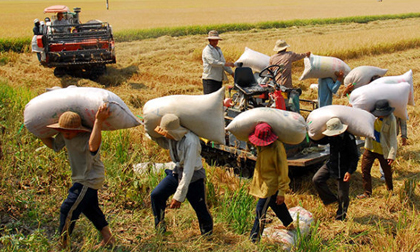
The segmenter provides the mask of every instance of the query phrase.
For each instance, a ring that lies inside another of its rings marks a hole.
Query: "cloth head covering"
[[[182,139],[188,132],[188,129],[185,128],[180,125],[180,122],[179,117],[173,114],[165,114],[161,119],[160,125],[155,128],[155,131],[160,134],[166,137],[167,135],[171,136],[174,140],[178,141]]]
[[[221,40],[223,39],[219,37],[219,33],[215,30],[210,30],[212,31],[209,31],[207,39],[214,40]]]
[[[255,128],[254,132],[249,135],[249,141],[253,144],[257,146],[265,146],[269,145],[275,141],[278,137],[272,130],[271,126],[269,124],[265,123],[259,123]]]
[[[383,99],[381,100],[376,101],[374,110],[371,111],[372,114],[377,117],[380,116],[387,116],[392,113],[395,109],[395,108],[390,106],[388,100]]]
[[[91,132],[91,129],[87,128],[82,125],[80,116],[76,113],[75,112],[67,111],[62,114],[59,118],[59,119],[58,123],[53,124],[46,126],[49,128],[58,129],[69,130],[73,130]]]
[[[281,40],[277,40],[274,49],[273,47],[273,51],[280,52],[278,51],[282,51],[287,48],[290,47],[286,42],[287,41]]]
[[[340,134],[346,131],[348,127],[348,125],[344,124],[342,124],[341,120],[338,118],[330,118],[332,119],[328,120],[326,124],[327,128],[326,130],[322,132],[323,135],[330,136],[335,136]]]

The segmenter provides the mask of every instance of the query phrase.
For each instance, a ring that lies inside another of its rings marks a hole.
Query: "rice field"
[[[43,13],[44,8],[57,4],[67,5],[71,10],[75,7],[82,7],[81,21],[85,22],[92,19],[98,19],[109,22],[113,27],[115,32],[126,30],[147,29],[152,28],[220,24],[243,23],[255,23],[269,21],[278,21],[300,19],[312,19],[378,15],[410,13],[420,13],[420,2],[415,0],[384,0],[380,3],[376,0],[301,0],[297,1],[291,0],[271,1],[267,0],[257,1],[250,0],[234,1],[230,0],[226,1],[221,0],[211,1],[198,0],[194,1],[189,0],[171,1],[164,0],[148,1],[122,0],[109,0],[109,10],[106,9],[106,0],[97,0],[75,1],[64,0],[59,2],[35,0],[0,0],[0,8],[1,12],[0,19],[1,26],[0,33],[0,38],[30,37],[32,33],[33,21],[36,17],[42,21],[47,15]]]
[[[104,88],[119,95],[135,114],[141,116],[144,103],[151,99],[168,95],[202,93],[201,72],[201,51],[207,43],[204,35],[174,37],[168,36],[116,44],[117,64],[108,66],[108,73],[95,81],[67,76],[56,78],[52,69],[41,67],[33,53],[0,52],[0,251],[57,251],[58,237],[56,233],[60,205],[71,183],[69,168],[64,151],[58,154],[42,147],[42,143],[22,126],[24,105],[33,97],[54,86],[66,87],[72,85]],[[100,202],[118,242],[114,251],[280,251],[281,246],[269,241],[254,245],[248,239],[256,201],[246,193],[249,181],[237,178],[221,167],[205,165],[208,176],[207,186],[210,209],[215,221],[214,235],[210,241],[200,237],[196,218],[191,207],[184,202],[179,210],[168,210],[167,216],[169,235],[163,237],[155,234],[149,196],[150,192],[162,178],[162,173],[142,175],[133,172],[132,165],[143,162],[169,162],[168,154],[145,136],[143,126],[126,130],[103,133],[102,159],[106,167],[106,185],[100,192]],[[420,223],[418,216],[420,205],[420,140],[417,134],[420,119],[419,110],[420,99],[415,91],[416,106],[409,106],[408,145],[400,148],[394,166],[394,192],[390,195],[381,181],[377,162],[372,169],[374,197],[360,201],[355,197],[362,192],[360,164],[351,181],[348,221],[340,222],[334,220],[334,206],[324,207],[311,183],[312,170],[292,180],[291,189],[285,196],[288,207],[301,206],[313,213],[315,221],[309,237],[300,239],[293,251],[419,251]],[[219,45],[228,61],[236,61],[247,47],[268,55],[273,54],[272,48],[277,38],[285,39],[291,46],[290,50],[339,57],[351,67],[369,65],[388,69],[387,76],[400,75],[412,69],[415,90],[419,88],[420,70],[420,18],[397,20],[382,20],[362,23],[298,26],[284,29],[259,29],[221,33],[222,40]],[[351,11],[350,4],[359,3],[371,15],[380,10],[377,6],[389,6],[382,14],[409,12],[418,12],[415,1],[321,1],[316,3],[328,7],[343,4],[332,12],[323,11],[323,18]],[[100,242],[100,235],[85,217],[81,217],[72,236],[72,251],[94,251],[94,246]],[[178,8],[207,9],[206,2],[179,2],[177,6],[155,2],[110,0],[110,13],[120,5],[126,8],[170,11]],[[249,11],[275,4],[277,8],[292,7],[304,13],[305,7],[291,1],[253,3],[249,1],[233,2],[212,2],[222,12],[223,8],[232,10],[229,16],[234,16],[236,9]],[[308,86],[316,79],[298,80],[303,70],[303,62],[296,62],[293,71],[293,84],[303,90],[303,98],[316,99],[318,94]],[[27,6],[26,11],[35,12],[41,1],[0,1],[0,10],[7,3],[11,6]],[[88,0],[82,14],[105,7],[105,1]],[[333,100],[333,104],[347,104],[347,97],[341,97],[340,92]],[[26,18],[23,30],[29,30],[29,37],[33,18]],[[169,15],[166,25],[158,25],[165,27],[176,25]],[[314,15],[316,6],[309,1],[299,1],[309,5]],[[129,28],[123,25],[119,26],[115,17],[114,30]],[[52,2],[44,0],[41,10]],[[137,27],[149,28],[154,26],[144,24]],[[62,1],[70,7],[74,2]],[[271,212],[268,218],[276,223]],[[230,23],[221,17],[217,21]],[[15,7],[15,15],[22,9]],[[133,15],[133,20],[142,18]],[[404,5],[402,12],[397,9]],[[197,15],[196,24],[201,17]],[[259,21],[267,21],[266,17]]]

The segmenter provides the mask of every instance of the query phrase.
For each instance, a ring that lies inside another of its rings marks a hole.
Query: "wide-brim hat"
[[[341,134],[347,130],[348,126],[348,125],[342,123],[340,119],[338,118],[331,118],[331,119],[326,122],[327,129],[321,133],[324,135],[329,136],[335,136]]]
[[[59,118],[59,119],[58,123],[53,124],[46,126],[49,128],[55,129],[80,131],[91,132],[91,129],[87,128],[82,125],[80,116],[76,113],[75,112],[67,111],[62,114]]]
[[[390,106],[388,100],[382,99],[384,100],[380,100],[376,101],[375,106],[375,107],[371,112],[373,115],[377,117],[382,116],[387,116],[392,113],[395,109],[395,108]]]
[[[219,37],[219,33],[215,30],[210,30],[212,31],[209,31],[207,39],[212,40],[221,40],[223,39]]]
[[[278,51],[282,51],[287,48],[291,46],[287,44],[286,41],[282,40],[277,40],[274,49],[273,47],[273,51],[280,52]]]
[[[267,123],[260,123],[255,127],[254,132],[251,133],[248,138],[251,143],[257,146],[265,146],[269,145],[279,138],[278,137],[272,130],[271,126]]]
[[[161,119],[160,125],[155,128],[154,131],[166,137],[169,135],[171,137],[177,141],[181,140],[188,131],[187,129],[181,126],[179,118],[174,114],[165,114]]]

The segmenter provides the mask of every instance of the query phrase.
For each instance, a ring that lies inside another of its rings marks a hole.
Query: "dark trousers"
[[[94,189],[90,188],[79,183],[74,183],[72,187],[69,189],[69,193],[67,197],[62,204],[60,210],[60,222],[59,231],[65,241],[73,230],[75,226],[76,221],[82,213],[93,223],[96,229],[100,231],[108,224],[103,213],[99,207],[98,198],[98,191]]]
[[[198,219],[200,228],[201,234],[211,234],[213,229],[213,221],[207,206],[206,202],[205,187],[205,183],[203,178],[189,184],[188,192],[186,197],[195,211]],[[156,187],[151,194],[151,201],[153,213],[155,221],[155,227],[160,228],[164,219],[166,204],[169,197],[175,193],[178,186],[178,179],[177,175],[173,174],[172,170],[165,170],[167,175]]]
[[[222,86],[222,82],[217,81],[209,79],[204,79],[202,80],[203,84],[203,93],[205,94],[209,94],[215,92],[221,88]]]
[[[250,238],[254,242],[259,241],[263,232],[265,226],[266,220],[266,213],[269,206],[273,210],[277,217],[282,221],[283,225],[287,227],[293,220],[291,216],[285,203],[278,205],[276,202],[278,191],[274,195],[268,198],[260,198],[257,203],[256,210],[256,216],[253,227],[251,231]]]
[[[337,180],[338,189],[337,190],[337,196],[333,193],[331,191],[327,184],[327,181],[330,177],[330,173],[326,163],[317,171],[312,180],[319,195],[324,204],[328,205],[338,201],[338,206],[337,215],[341,215],[346,214],[349,204],[349,188],[350,182],[344,182],[342,178]]]
[[[375,159],[378,159],[384,173],[385,181],[388,190],[393,190],[392,174],[392,170],[386,159],[384,158],[382,154],[375,153],[368,150],[365,150],[362,157],[362,164],[361,164],[363,184],[364,189],[364,193],[368,195],[372,195],[372,188],[371,169]]]

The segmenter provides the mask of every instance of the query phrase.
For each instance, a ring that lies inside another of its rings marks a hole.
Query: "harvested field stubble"
[[[59,206],[70,184],[70,175],[65,153],[56,154],[46,148],[25,129],[20,130],[23,119],[23,107],[30,98],[44,92],[47,87],[72,85],[102,87],[114,92],[124,100],[136,115],[141,115],[144,103],[153,98],[175,94],[201,94],[201,50],[207,43],[205,36],[167,37],[134,42],[116,43],[118,64],[108,66],[108,73],[95,81],[69,77],[55,78],[52,70],[39,66],[34,54],[1,53],[0,59],[4,59],[0,69],[0,126],[1,130],[0,182],[0,215],[0,247],[10,251],[23,250],[50,250],[56,245],[57,237],[53,234],[58,224]],[[102,153],[107,172],[106,186],[100,193],[102,207],[120,244],[116,251],[162,251],[170,250],[193,251],[264,251],[279,250],[280,246],[269,243],[253,244],[246,239],[253,219],[253,208],[246,205],[250,198],[240,190],[250,181],[232,178],[231,174],[219,168],[205,165],[209,178],[207,184],[215,226],[213,239],[204,239],[199,236],[198,224],[192,208],[185,202],[179,211],[168,210],[166,215],[170,236],[163,237],[155,235],[149,197],[150,191],[162,177],[163,173],[144,176],[133,173],[130,165],[142,162],[169,162],[168,154],[145,137],[143,128],[139,126],[122,132],[105,132]],[[420,206],[420,155],[420,140],[417,130],[419,126],[419,97],[415,95],[416,107],[409,106],[408,137],[408,146],[400,147],[394,166],[394,193],[389,193],[381,180],[377,163],[373,168],[373,197],[363,200],[356,199],[356,195],[362,192],[360,165],[351,178],[350,205],[347,222],[334,221],[335,206],[324,207],[311,184],[312,170],[291,182],[292,190],[286,196],[286,202],[289,207],[300,205],[313,213],[317,222],[310,238],[299,240],[297,251],[419,251],[420,225],[418,217]],[[419,41],[420,30],[415,28],[420,19],[406,20],[380,21],[365,24],[333,25],[224,33],[220,45],[228,61],[234,61],[242,54],[245,46],[268,55],[273,54],[272,47],[277,39],[284,38],[291,46],[290,50],[297,52],[311,51],[315,54],[335,56],[343,60],[352,68],[363,65],[370,65],[388,69],[387,75],[400,75],[412,68],[415,90],[419,89],[420,69],[420,46],[409,41]],[[83,216],[78,222],[72,240],[73,250],[91,250],[98,241],[98,236],[94,228]],[[303,63],[298,61],[293,70],[293,83],[303,89],[303,98],[316,99],[318,94],[309,90],[309,85],[318,81],[313,79],[302,81],[298,80],[303,70]],[[334,97],[334,104],[347,104],[347,97]],[[238,204],[231,216],[227,216],[226,211],[231,205]],[[250,212],[245,217],[239,210]],[[274,219],[271,212],[268,218]]]

